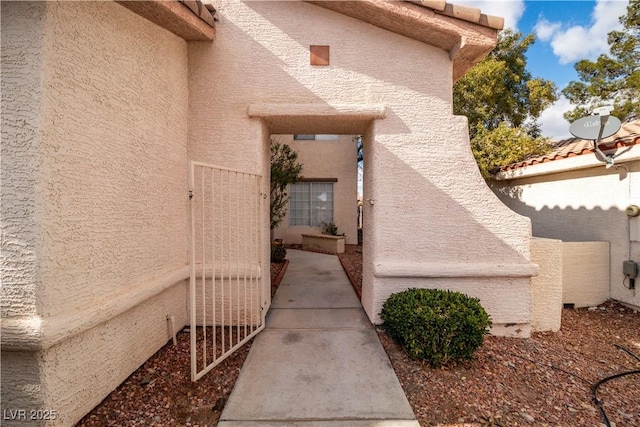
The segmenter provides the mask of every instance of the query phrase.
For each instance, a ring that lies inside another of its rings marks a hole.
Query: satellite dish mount
[[[594,147],[595,151],[600,158],[604,159],[607,169],[615,164],[615,156],[605,154],[600,150],[599,145],[601,139],[614,135],[620,129],[621,125],[620,120],[610,114],[614,106],[604,106],[594,109],[593,115],[581,118],[571,123],[569,130],[571,134],[578,138],[590,140],[594,140]]]

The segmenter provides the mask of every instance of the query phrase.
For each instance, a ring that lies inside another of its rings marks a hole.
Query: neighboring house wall
[[[292,135],[277,135],[274,139],[289,146],[298,153],[298,160],[303,166],[302,174],[304,178],[323,179],[334,178],[338,180],[333,184],[334,199],[333,206],[333,221],[338,228],[338,233],[346,233],[346,244],[357,244],[357,172],[356,143],[351,135],[340,135],[338,140],[294,140]],[[301,233],[321,233],[322,227],[290,226],[289,209],[287,213],[274,233],[274,238],[282,238],[285,243],[302,243]]]
[[[2,410],[56,410],[57,420],[47,425],[72,425],[169,340],[166,315],[174,315],[177,329],[187,322],[187,159],[188,93],[187,42],[113,2],[2,2]]]
[[[497,333],[528,336],[531,317],[531,276],[536,270],[529,260],[530,221],[512,212],[496,198],[477,171],[469,145],[467,119],[452,115],[453,56],[461,49],[485,37],[495,37],[495,31],[456,20],[455,31],[469,31],[469,37],[450,52],[305,2],[255,2],[219,1],[215,4],[220,20],[215,44],[194,43],[189,45],[190,76],[190,156],[197,160],[231,164],[239,168],[267,172],[270,134],[311,133],[364,134],[366,159],[365,176],[365,213],[363,306],[373,322],[380,323],[380,307],[390,294],[413,286],[459,290],[480,298],[494,319]],[[309,65],[309,45],[330,45],[330,66]],[[387,6],[411,9],[421,6],[400,3]],[[435,20],[446,19],[426,10],[425,14]],[[330,7],[340,7],[339,2],[327,2]]]
[[[494,190],[508,206],[517,212],[531,218],[534,236],[557,239],[567,242],[601,241],[610,243],[610,269],[603,267],[610,272],[607,285],[610,289],[608,296],[598,291],[599,299],[593,303],[601,302],[609,297],[640,307],[640,291],[626,289],[622,269],[622,261],[630,259],[640,262],[640,236],[634,235],[633,230],[639,226],[640,218],[628,218],[624,210],[631,204],[640,204],[640,161],[635,160],[640,153],[638,146],[634,146],[616,161],[617,166],[608,169],[590,153],[515,170],[515,176],[507,179],[508,174],[502,174],[502,180],[493,182]],[[544,174],[519,178],[517,174],[534,174],[543,170]],[[574,165],[578,169],[566,171]],[[595,258],[594,263],[603,261]]]

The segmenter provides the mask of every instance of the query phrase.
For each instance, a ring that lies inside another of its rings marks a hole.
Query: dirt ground
[[[590,309],[563,310],[561,331],[556,333],[534,333],[530,339],[511,339],[488,336],[473,361],[454,367],[432,369],[420,362],[412,360],[379,328],[378,334],[419,421],[423,426],[606,426],[602,413],[593,400],[592,387],[596,382],[614,374],[640,369],[640,313],[614,302],[608,302],[599,307]],[[214,426],[218,420],[250,348],[250,342],[195,384],[190,381],[189,334],[182,332],[178,334],[178,346],[174,347],[170,342],[161,349],[80,422],[79,426]],[[640,374],[634,374],[608,381],[597,388],[597,397],[612,426],[640,426]],[[357,292],[361,289],[362,252],[360,247],[348,245],[347,251],[339,257]],[[271,270],[274,282],[284,265],[274,265]]]

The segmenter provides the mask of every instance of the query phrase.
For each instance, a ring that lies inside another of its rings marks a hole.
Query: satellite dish
[[[599,141],[601,139],[614,135],[621,128],[621,121],[613,116],[604,116],[594,115],[581,118],[571,123],[569,130],[571,134],[578,138],[589,140]],[[602,123],[604,123],[604,127],[601,132]]]

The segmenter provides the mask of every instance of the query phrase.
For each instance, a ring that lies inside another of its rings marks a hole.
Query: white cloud
[[[538,39],[544,41],[548,41],[562,28],[562,24],[558,22],[557,23],[553,23],[541,17],[536,24],[533,29]]]
[[[524,0],[449,0],[450,3],[470,6],[480,9],[484,14],[502,17],[505,19],[505,28],[511,28],[517,31],[517,25],[524,12],[525,8]]]
[[[561,96],[559,100],[543,111],[538,120],[541,126],[541,130],[542,136],[548,137],[554,140],[561,140],[571,137],[569,130],[570,123],[563,117],[564,112],[571,110],[575,107],[567,99]]]
[[[623,28],[617,19],[624,14],[629,0],[598,0],[591,15],[592,21],[590,26],[577,25],[566,27],[559,22],[550,22],[543,17],[539,18],[534,30],[538,38],[543,41],[550,41],[554,54],[558,57],[561,64],[567,64],[582,59],[595,60],[600,54],[609,52],[609,46],[607,42],[607,34],[611,31]]]

